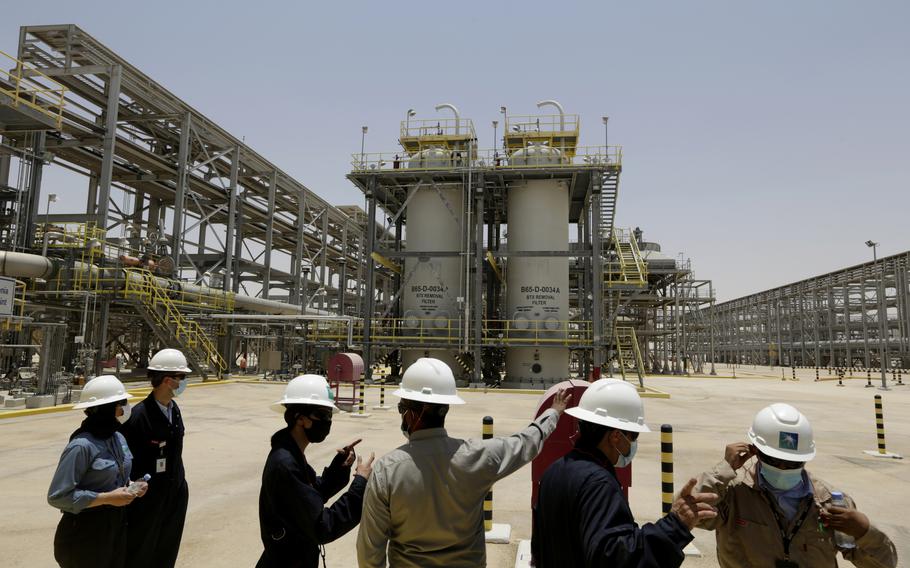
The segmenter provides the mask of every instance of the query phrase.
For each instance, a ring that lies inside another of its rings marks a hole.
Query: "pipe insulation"
[[[62,267],[58,261],[39,255],[0,250],[0,276],[19,278],[39,278],[48,279],[54,277]],[[238,294],[234,296],[234,304],[236,309],[268,314],[296,315],[301,313],[301,307],[281,302],[252,297]],[[92,279],[101,278],[107,286],[121,288],[127,277],[136,283],[141,283],[142,276],[116,267],[102,268],[93,265],[75,262],[73,272],[90,272]],[[177,292],[181,291],[201,298],[224,299],[227,293],[219,289],[196,285],[167,278],[155,277],[157,283],[160,287]]]

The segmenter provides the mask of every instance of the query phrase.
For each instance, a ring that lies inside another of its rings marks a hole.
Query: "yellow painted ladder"
[[[615,329],[614,338],[617,351],[617,356],[623,380],[627,380],[626,374],[627,370],[634,369],[637,373],[640,386],[644,387],[643,381],[644,377],[644,367],[641,353],[634,328],[617,326]]]

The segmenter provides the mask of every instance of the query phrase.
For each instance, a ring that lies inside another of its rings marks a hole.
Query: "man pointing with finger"
[[[575,567],[644,567],[663,568],[680,566],[684,559],[683,549],[693,538],[691,531],[700,520],[710,519],[716,515],[711,503],[717,495],[692,492],[696,479],[691,479],[682,491],[668,515],[653,524],[637,525],[616,476],[615,467],[626,467],[636,454],[638,434],[651,431],[644,422],[643,404],[634,386],[619,380],[601,379],[591,384],[583,394],[577,407],[567,409],[566,413],[578,419],[579,436],[574,449],[547,469],[541,480],[538,503],[534,510],[532,550],[536,568]]]
[[[725,460],[701,476],[699,490],[716,492],[719,496],[717,517],[703,520],[698,527],[716,531],[718,563],[723,568],[771,567],[786,568],[836,566],[837,551],[859,568],[891,568],[897,566],[897,553],[889,538],[871,524],[867,516],[856,509],[852,499],[845,496],[848,508],[832,507],[832,487],[805,470],[805,464],[816,456],[812,429],[808,419],[795,408],[787,404],[777,403],[764,408],[756,415],[748,435],[750,441],[731,444],[726,447]],[[854,542],[847,546],[835,546],[834,530],[852,537]],[[759,458],[750,467],[743,467],[754,457]]]

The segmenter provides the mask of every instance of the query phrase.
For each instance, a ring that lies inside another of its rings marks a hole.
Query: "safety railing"
[[[466,150],[452,152],[446,157],[434,157],[412,160],[412,156],[403,150],[391,152],[352,154],[351,164],[353,172],[372,172],[402,170],[415,171],[463,169],[467,168],[496,170],[505,169],[566,168],[588,167],[593,169],[622,166],[622,146],[576,146],[573,154],[556,157],[551,153],[524,155],[515,160],[510,160],[508,154],[502,149],[494,149],[479,150],[473,155],[469,156]]]
[[[24,105],[35,110],[53,120],[57,129],[62,128],[63,111],[65,104],[66,88],[62,85],[41,72],[33,66],[28,65],[0,50],[0,91],[10,97],[12,106]],[[8,66],[12,66],[12,70],[6,70]]]
[[[611,238],[616,256],[616,261],[607,263],[604,268],[605,279],[608,286],[626,285],[631,286],[647,286],[647,266],[641,255],[635,236],[630,230],[614,228]]]
[[[537,320],[484,320],[484,342],[493,344],[514,345],[591,345],[593,335],[591,322],[582,320],[543,321]]]
[[[168,296],[171,291],[159,285],[155,276],[145,269],[124,269],[125,279],[123,290],[123,297],[137,299],[148,308],[148,312],[156,324],[167,329],[180,344],[200,354],[202,359],[219,373],[226,368],[226,364],[215,346],[208,337],[205,331],[196,321],[187,318],[179,311],[177,304]]]
[[[14,280],[14,288],[12,295],[12,313],[4,317],[0,323],[0,330],[5,331],[21,331],[25,317],[25,308],[26,302],[25,300],[26,286],[25,282],[18,280]]]
[[[625,381],[626,369],[634,368],[640,381],[643,377],[644,369],[643,361],[638,343],[637,336],[633,327],[624,327],[617,326],[615,329],[615,342],[617,350],[617,355],[620,365],[620,371]]]
[[[416,138],[439,137],[477,139],[472,120],[463,118],[440,118],[438,119],[410,119],[401,121],[400,134],[401,138]]]
[[[505,121],[505,136],[526,133],[574,133],[577,137],[580,127],[579,116],[575,114],[558,115],[507,115]]]
[[[47,249],[63,249],[96,248],[104,245],[105,231],[93,223],[43,223],[36,226],[35,241],[35,247],[43,247],[46,243]]]
[[[522,320],[483,320],[482,328],[484,345],[559,345],[572,346],[591,345],[593,336],[591,321],[546,321]],[[371,342],[397,342],[422,345],[450,345],[459,342],[463,337],[463,321],[456,319],[379,318],[371,320]],[[347,341],[347,322],[320,320],[305,323],[307,341],[336,342]],[[355,320],[353,331],[355,343],[362,341],[364,328],[362,320]]]

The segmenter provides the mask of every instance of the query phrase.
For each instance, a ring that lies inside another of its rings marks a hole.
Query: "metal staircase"
[[[644,389],[644,367],[639,346],[634,328],[630,327],[621,327],[617,326],[615,329],[615,343],[617,351],[617,357],[623,380],[627,380],[626,375],[628,371],[634,370],[637,374],[640,387]]]
[[[612,236],[618,197],[619,176],[621,172],[617,169],[611,169],[601,174],[595,174],[594,183],[594,190],[600,189],[599,227],[603,239],[607,239]]]
[[[180,311],[176,303],[169,297],[167,289],[159,285],[157,280],[149,271],[141,269],[124,269],[126,276],[124,288],[124,296],[135,303],[139,312],[164,345],[170,345],[175,342],[187,357],[193,367],[207,380],[211,374],[217,379],[226,368],[226,363],[202,327],[196,322],[185,317]]]
[[[605,272],[607,287],[625,286],[630,287],[643,288],[647,286],[647,266],[641,255],[636,239],[630,230],[614,228],[611,237],[611,243],[616,257],[615,261],[607,264],[607,269]]]

